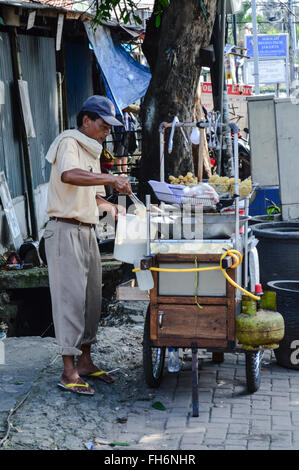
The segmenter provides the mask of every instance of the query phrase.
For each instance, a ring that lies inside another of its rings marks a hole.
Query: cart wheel
[[[144,375],[146,383],[151,387],[156,388],[160,385],[162,378],[164,366],[165,358],[165,347],[158,348],[152,347],[150,337],[150,308],[148,308],[145,321],[143,341],[143,363]]]
[[[263,355],[263,351],[255,351],[251,352],[245,352],[246,360],[246,372],[247,388],[249,393],[255,393],[259,389],[261,381],[261,368]]]

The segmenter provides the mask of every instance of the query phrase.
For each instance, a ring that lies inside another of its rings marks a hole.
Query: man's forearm
[[[62,182],[67,184],[79,186],[91,186],[110,185],[114,185],[115,181],[115,176],[110,174],[95,173],[80,169],[74,169],[63,172],[61,178]]]

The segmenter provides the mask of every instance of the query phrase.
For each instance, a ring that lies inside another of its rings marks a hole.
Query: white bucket
[[[147,226],[146,217],[142,217],[132,214],[128,214],[124,216],[119,214],[118,221],[115,240],[114,251],[114,258],[117,260],[132,264],[146,256],[147,246]],[[157,227],[156,224],[151,223],[151,240],[155,237]]]

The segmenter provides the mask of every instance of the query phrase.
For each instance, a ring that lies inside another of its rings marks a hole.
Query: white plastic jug
[[[138,286],[140,290],[145,291],[150,290],[154,287],[154,283],[152,274],[150,270],[141,270],[135,272],[136,277]],[[140,267],[140,265],[139,261],[135,261],[134,265],[135,269]]]
[[[141,217],[134,214],[126,214],[125,216],[121,215],[118,216],[118,221],[115,240],[114,251],[114,258],[117,260],[132,264],[146,256],[147,242],[147,228],[146,217]],[[155,237],[157,226],[156,224],[151,223],[151,240]]]

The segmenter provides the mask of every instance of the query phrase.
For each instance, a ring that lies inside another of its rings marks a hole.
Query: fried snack
[[[191,187],[198,183],[198,178],[193,175],[192,172],[188,172],[185,176],[181,175],[180,174],[177,178],[172,175],[169,176],[169,180],[170,184],[177,184],[186,186]]]

